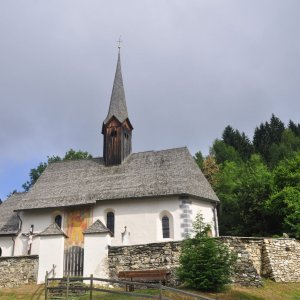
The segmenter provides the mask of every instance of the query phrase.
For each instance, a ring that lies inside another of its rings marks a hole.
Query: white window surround
[[[62,230],[65,226],[64,225],[64,215],[63,211],[59,210],[55,210],[51,215],[51,223],[55,223],[55,220],[58,215],[62,216],[61,217],[61,228]]]
[[[173,216],[169,211],[165,210],[161,212],[160,213],[158,218],[157,229],[157,236],[159,241],[170,241],[174,240],[174,220]],[[167,216],[169,220],[169,234],[170,232],[169,238],[163,238],[162,219],[165,216]]]

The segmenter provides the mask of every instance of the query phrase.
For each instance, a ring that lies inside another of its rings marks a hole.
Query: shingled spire
[[[127,107],[126,103],[125,94],[122,75],[121,66],[120,52],[119,50],[118,57],[118,58],[116,70],[113,87],[111,97],[109,109],[106,119],[104,120],[104,124],[106,124],[113,116],[121,123],[125,121],[128,117]]]
[[[132,132],[133,128],[129,120],[128,115],[121,69],[120,46],[119,47],[118,59],[115,76],[113,86],[109,109],[107,116],[103,122],[102,131],[103,136],[104,134],[103,153],[104,160],[106,166],[121,164],[124,159],[130,154],[132,149],[131,142]]]

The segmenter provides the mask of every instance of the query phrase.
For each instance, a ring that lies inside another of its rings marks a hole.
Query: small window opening
[[[162,219],[162,226],[163,238],[170,238],[170,233],[169,218],[167,216],[163,216]]]
[[[111,137],[115,137],[117,135],[117,131],[116,130],[112,130],[111,133]]]
[[[114,235],[114,213],[112,212],[108,212],[107,215],[107,227],[111,232],[113,237]]]
[[[62,221],[62,216],[61,215],[57,215],[55,218],[55,222],[61,229]]]
[[[2,248],[0,246],[0,258],[2,255]]]

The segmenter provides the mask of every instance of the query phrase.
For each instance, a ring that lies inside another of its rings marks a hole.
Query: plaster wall
[[[46,271],[50,271],[54,265],[56,266],[55,271],[55,277],[63,277],[63,270],[64,248],[64,236],[56,235],[54,236],[41,236],[40,241],[39,262],[38,279],[38,283],[43,283],[45,278]]]
[[[214,237],[216,236],[215,224],[214,219],[214,215],[213,211],[214,207],[212,203],[203,201],[196,199],[197,200],[193,200],[191,205],[192,211],[192,218],[194,221],[198,213],[201,213],[204,219],[204,223],[209,224],[211,228],[213,238]]]
[[[105,225],[107,221],[106,216],[107,212],[112,211],[115,215],[115,234],[111,241],[113,246],[124,245],[122,235],[126,226],[129,233],[127,237],[127,244],[131,245],[181,240],[185,237],[186,225],[191,231],[191,225],[198,212],[201,211],[207,223],[213,223],[212,204],[208,202],[194,199],[188,199],[187,203],[175,196],[173,197],[168,197],[140,199],[129,199],[102,201],[98,201],[92,210],[92,222],[100,219]],[[67,232],[64,227],[67,210],[63,208],[61,209],[47,209],[32,211],[25,211],[21,213],[22,223],[22,231],[16,239],[15,255],[27,255],[27,244],[28,238],[24,235],[29,233],[31,225],[34,225],[34,233],[38,233],[42,231],[52,223],[58,213],[62,216],[63,231]],[[162,233],[162,222],[161,220],[164,215],[168,215],[170,222],[170,238],[163,238]],[[39,254],[40,250],[40,236],[34,236],[31,253],[32,255]],[[185,211],[190,213],[186,220]]]
[[[94,277],[105,278],[109,278],[108,269],[108,248],[111,242],[110,233],[96,233],[94,234],[86,234],[84,237],[84,254],[86,258],[84,262],[84,276],[89,277],[92,273]]]
[[[44,209],[46,210],[26,211],[21,212],[20,216],[22,220],[22,227],[21,232],[16,239],[15,250],[15,255],[27,255],[27,245],[28,239],[25,235],[30,231],[31,225],[34,225],[34,234],[40,233],[42,231],[47,228],[50,224],[54,222],[54,219],[57,214],[61,214],[64,219],[64,214],[63,210],[51,209]],[[40,236],[34,236],[31,249],[31,255],[38,255],[40,246]]]
[[[98,201],[94,207],[93,216],[93,223],[98,219],[105,224],[107,223],[106,218],[106,213],[112,211],[115,215],[115,234],[112,238],[112,246],[122,245],[122,234],[124,231],[126,226],[127,230],[130,234],[129,241],[129,245],[171,241],[174,240],[181,240],[185,237],[182,236],[182,210],[181,205],[182,201],[177,197],[157,198],[122,200]],[[195,216],[201,207],[203,207],[203,214],[206,220],[212,223],[213,216],[211,208],[212,204],[200,201],[196,206],[191,206],[192,216]],[[169,216],[170,222],[170,238],[162,238],[162,228],[161,217],[166,214]]]
[[[11,256],[12,254],[13,248],[13,244],[12,237],[0,237],[0,247],[2,251],[2,255],[0,256],[4,257],[7,256]],[[13,238],[15,238],[14,236]]]

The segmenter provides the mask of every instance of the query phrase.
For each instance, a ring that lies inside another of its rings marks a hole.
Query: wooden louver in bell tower
[[[103,123],[102,129],[102,133],[104,137],[103,150],[103,156],[106,166],[116,165],[121,164],[126,157],[131,153],[132,149],[132,132],[133,128],[129,120],[128,115],[127,109],[124,89],[121,69],[120,52],[119,51],[116,71],[114,81],[109,109],[108,114],[106,118]]]

